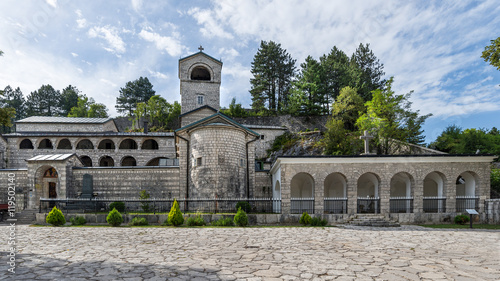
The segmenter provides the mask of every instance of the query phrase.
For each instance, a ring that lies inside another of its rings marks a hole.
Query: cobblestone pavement
[[[15,274],[7,273],[6,261],[8,246],[6,240],[2,238],[0,272],[0,280],[333,280],[500,280],[500,232],[480,230],[434,230],[416,226],[382,229],[354,227],[350,228],[292,228],[98,228],[61,228],[17,226],[17,239],[19,251],[16,257],[17,265]],[[8,227],[0,226],[0,234],[7,238]]]

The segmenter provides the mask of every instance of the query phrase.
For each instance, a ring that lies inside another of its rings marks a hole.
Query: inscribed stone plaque
[[[82,191],[82,195],[81,197],[85,198],[92,197],[93,191],[93,176],[89,174],[84,174],[83,177]]]

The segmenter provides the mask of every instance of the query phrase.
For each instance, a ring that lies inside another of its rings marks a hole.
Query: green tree
[[[138,129],[141,127],[140,120],[149,119],[150,126],[152,126],[158,130],[168,130],[174,129],[174,124],[177,120],[180,114],[181,110],[181,106],[177,101],[172,104],[168,103],[164,98],[158,95],[155,95],[146,102],[142,102],[137,104],[132,116],[133,126],[134,129]]]
[[[492,166],[491,171],[490,177],[491,187],[491,198],[500,198],[500,169],[497,169]]]
[[[323,55],[320,59],[321,64],[325,78],[323,79],[324,87],[328,97],[327,103],[329,104],[334,101],[340,93],[341,89],[347,86],[356,87],[359,79],[359,70],[356,64],[352,63],[348,56],[341,50],[334,46],[328,55]]]
[[[63,116],[68,116],[68,115],[72,109],[74,107],[78,106],[79,96],[80,91],[74,86],[69,85],[64,89],[63,90],[61,94],[59,107],[60,107],[62,117]],[[80,116],[83,117],[85,116]]]
[[[485,62],[489,62],[490,64],[491,65],[497,68],[497,70],[500,70],[500,37],[499,37],[494,40],[491,40],[491,45],[485,47],[485,49],[482,53],[482,58],[483,58]]]
[[[447,127],[436,140],[429,145],[431,148],[452,154],[489,154],[500,155],[500,134],[498,134],[498,130],[494,127],[489,131],[485,129],[478,129],[472,128],[463,130],[459,127],[453,125]]]
[[[332,106],[332,117],[343,121],[345,129],[349,131],[357,131],[356,122],[360,115],[366,111],[362,97],[359,96],[354,88],[347,86],[341,90],[339,95],[335,101]]]
[[[252,108],[257,111],[266,112],[273,114],[280,113],[287,110],[289,94],[293,77],[295,73],[295,60],[285,50],[281,48],[281,44],[277,44],[272,41],[261,41],[260,46],[251,64],[252,65],[251,72],[254,77],[250,79],[251,87],[250,92],[252,96]]]
[[[174,199],[174,202],[172,206],[167,219],[169,224],[176,226],[182,225],[184,223],[184,219],[178,203],[176,199]]]
[[[0,103],[2,107],[10,107],[15,109],[16,113],[14,118],[15,120],[19,120],[25,117],[25,99],[19,87],[18,87],[14,90],[9,86],[8,86],[3,90],[3,95],[0,99]]]
[[[386,81],[382,79],[385,74],[383,65],[370,49],[368,44],[364,45],[361,43],[358,47],[355,52],[352,56],[351,61],[356,64],[359,70],[359,79],[356,87],[360,96],[366,101],[371,100],[371,96],[372,92],[377,89],[382,89]]]
[[[363,115],[358,118],[356,125],[361,131],[367,130],[376,135],[376,142],[379,153],[388,154],[392,151],[398,151],[404,144],[400,141],[407,142],[411,140],[418,140],[423,139],[421,127],[423,123],[430,115],[419,116],[419,111],[415,112],[411,111],[411,103],[409,100],[411,93],[400,95],[395,94],[392,90],[393,77],[391,77],[385,84],[383,90],[378,89],[372,92],[373,99],[365,103],[367,110]],[[407,122],[411,116],[418,119],[411,123]]]
[[[225,109],[221,110],[222,113],[228,116],[233,117],[245,117],[248,115],[245,109],[243,108],[241,103],[236,103],[236,98],[233,97],[233,98],[229,106],[229,109]]]
[[[153,89],[153,85],[149,81],[147,77],[140,77],[138,80],[132,81],[127,82],[125,87],[120,89],[120,94],[117,98],[116,105],[117,112],[124,114],[128,116],[132,116],[133,112],[136,108],[137,104],[143,102],[147,102],[151,97],[155,95],[155,91]]]
[[[104,104],[96,103],[93,98],[89,98],[85,95],[79,95],[77,98],[77,106],[72,108],[67,116],[70,117],[79,117],[102,118],[108,118],[107,110],[108,110]]]
[[[60,112],[60,107],[59,109],[61,92],[55,90],[51,85],[42,85],[37,91],[31,92],[26,101],[26,116],[58,116]]]

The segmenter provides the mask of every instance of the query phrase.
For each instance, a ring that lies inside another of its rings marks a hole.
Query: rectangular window
[[[260,139],[264,140],[262,139],[264,139],[264,135],[260,135]]]
[[[203,105],[204,103],[204,97],[201,95],[200,94],[197,98],[197,101],[198,105]]]
[[[196,160],[196,166],[201,166],[202,164],[202,158],[200,157],[199,156]]]

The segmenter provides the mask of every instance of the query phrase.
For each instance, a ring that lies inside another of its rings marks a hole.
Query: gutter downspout
[[[189,153],[189,147],[190,149],[189,141],[181,136],[180,136],[176,134],[174,135],[186,141],[187,145],[186,154],[186,162],[187,160],[186,167],[186,198],[189,198],[189,164],[190,160]]]
[[[259,136],[257,136],[252,140],[248,141],[246,144],[246,165],[246,194],[247,200],[249,197],[250,182],[249,175],[249,154],[248,150],[249,146],[250,143],[254,142],[259,139]]]

